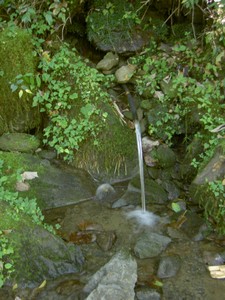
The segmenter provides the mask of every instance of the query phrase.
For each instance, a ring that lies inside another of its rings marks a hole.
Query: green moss
[[[84,143],[79,152],[75,153],[75,160],[74,164],[79,167],[87,170],[92,174],[101,174],[105,180],[108,178],[116,177],[122,175],[126,175],[134,168],[136,164],[137,152],[137,148],[135,136],[135,132],[129,129],[127,126],[120,123],[118,116],[113,112],[113,108],[109,107],[105,110],[109,112],[108,113],[107,123],[106,126],[98,138],[99,144],[96,146],[90,147],[91,140],[89,140]]]
[[[132,32],[132,30],[136,24],[134,17],[126,18],[124,17],[127,12],[134,10],[131,4],[124,1],[117,0],[111,1],[113,2],[102,0],[95,0],[94,3],[96,10],[92,10],[87,18],[87,26],[88,38],[90,41],[97,40],[101,43],[115,45],[118,43],[118,27],[119,29],[119,39],[126,41],[126,40],[130,41]]]
[[[27,31],[16,27],[11,28],[5,28],[0,34],[0,73],[2,76],[0,82],[0,90],[1,94],[0,103],[0,114],[1,118],[0,127],[0,133],[18,131],[20,128],[21,119],[25,122],[25,126],[27,130],[37,127],[40,121],[38,114],[30,116],[31,112],[32,102],[31,97],[26,94],[19,98],[18,91],[13,93],[10,88],[10,84],[14,81],[16,76],[20,74],[34,73],[36,68],[36,59],[33,54],[32,37]],[[28,117],[30,123],[27,122]]]

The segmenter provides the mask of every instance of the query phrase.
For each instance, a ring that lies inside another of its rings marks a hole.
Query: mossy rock
[[[40,144],[40,140],[36,137],[32,135],[24,133],[4,133],[0,138],[0,149],[6,151],[16,151],[21,152],[30,153],[34,152],[38,148]]]
[[[74,154],[74,164],[75,166],[86,170],[94,177],[99,180],[111,182],[111,183],[129,178],[136,174],[138,163],[137,145],[136,144],[135,132],[120,122],[119,117],[110,105],[104,105],[104,110],[108,112],[107,124],[98,138],[99,145],[95,146],[88,140],[82,145],[79,151]]]
[[[18,96],[18,91],[12,92],[10,85],[15,82],[16,76],[20,74],[35,73],[37,61],[33,54],[32,37],[25,29],[20,29],[15,26],[15,27],[6,28],[0,32],[0,75],[1,73],[0,88],[1,95],[0,102],[0,135],[7,132],[28,132],[32,129],[38,128],[40,124],[40,115],[37,108],[32,108],[32,97],[25,92],[21,98]]]
[[[99,50],[107,52],[109,51],[113,51],[120,54],[133,53],[139,51],[149,42],[149,38],[147,33],[142,30],[141,31],[141,27],[136,26],[134,14],[135,14],[135,10],[131,3],[128,3],[128,1],[115,0],[111,2],[103,0],[95,0],[89,14],[87,18],[87,33],[89,41],[95,45]]]
[[[193,181],[190,187],[190,192],[191,198],[193,202],[199,204],[204,210],[205,215],[208,220],[213,223],[213,227],[220,233],[225,233],[225,228],[224,221],[225,213],[224,209],[225,205],[225,190],[224,186],[225,172],[225,140],[222,140],[216,148],[211,158],[201,166],[197,175]]]
[[[43,226],[34,224],[30,217],[22,213],[20,219],[15,219],[15,209],[6,202],[1,200],[0,203],[0,230],[9,230],[7,237],[10,246],[15,251],[8,258],[9,261],[13,263],[14,272],[11,275],[8,284],[17,283],[19,287],[35,287],[47,279],[53,279],[66,274],[76,273],[80,271],[83,261],[83,257],[79,248],[73,245],[67,245],[62,239],[45,229]]]

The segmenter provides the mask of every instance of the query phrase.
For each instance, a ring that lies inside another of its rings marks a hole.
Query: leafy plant
[[[217,232],[224,235],[225,233],[224,219],[225,215],[225,194],[224,181],[223,181],[215,180],[217,181],[208,182],[207,185],[207,198],[202,199],[201,204],[204,208],[204,213],[206,218],[213,226]]]
[[[78,150],[82,142],[88,139],[93,141],[94,146],[98,144],[98,136],[105,124],[107,113],[102,110],[103,103],[109,101],[108,94],[100,87],[99,83],[104,80],[104,77],[94,69],[87,66],[87,65],[74,50],[71,52],[65,44],[52,58],[48,57],[43,57],[39,66],[42,71],[39,79],[43,83],[42,90],[38,89],[33,99],[33,106],[39,105],[41,111],[48,115],[49,121],[48,125],[44,128],[44,137],[43,142],[56,149],[57,153],[63,156],[65,160],[72,161],[75,150]]]
[[[9,167],[10,166],[6,167],[4,161],[0,159],[0,204],[1,208],[0,219],[0,288],[4,283],[4,282],[14,271],[13,259],[12,257],[14,250],[10,242],[10,234],[13,229],[16,225],[14,225],[18,222],[24,221],[27,217],[31,219],[35,225],[36,224],[41,225],[54,234],[54,230],[52,226],[43,223],[44,217],[39,207],[37,206],[36,199],[30,199],[19,196],[18,192],[14,192],[8,189],[9,183],[7,182],[14,181],[14,177],[18,177],[17,172],[16,174],[12,173],[8,174]]]

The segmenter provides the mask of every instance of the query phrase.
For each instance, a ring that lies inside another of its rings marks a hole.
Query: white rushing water
[[[136,137],[138,152],[139,170],[140,175],[141,193],[141,197],[142,211],[145,212],[146,210],[145,190],[144,177],[143,157],[142,146],[141,130],[139,121],[137,120],[135,120],[135,129]]]

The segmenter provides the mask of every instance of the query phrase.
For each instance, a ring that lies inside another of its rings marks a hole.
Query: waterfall
[[[143,159],[142,144],[141,131],[140,124],[138,120],[135,120],[135,129],[137,145],[138,152],[139,170],[140,179],[141,189],[141,197],[142,211],[145,212],[146,210],[145,190],[144,179],[144,174]]]

